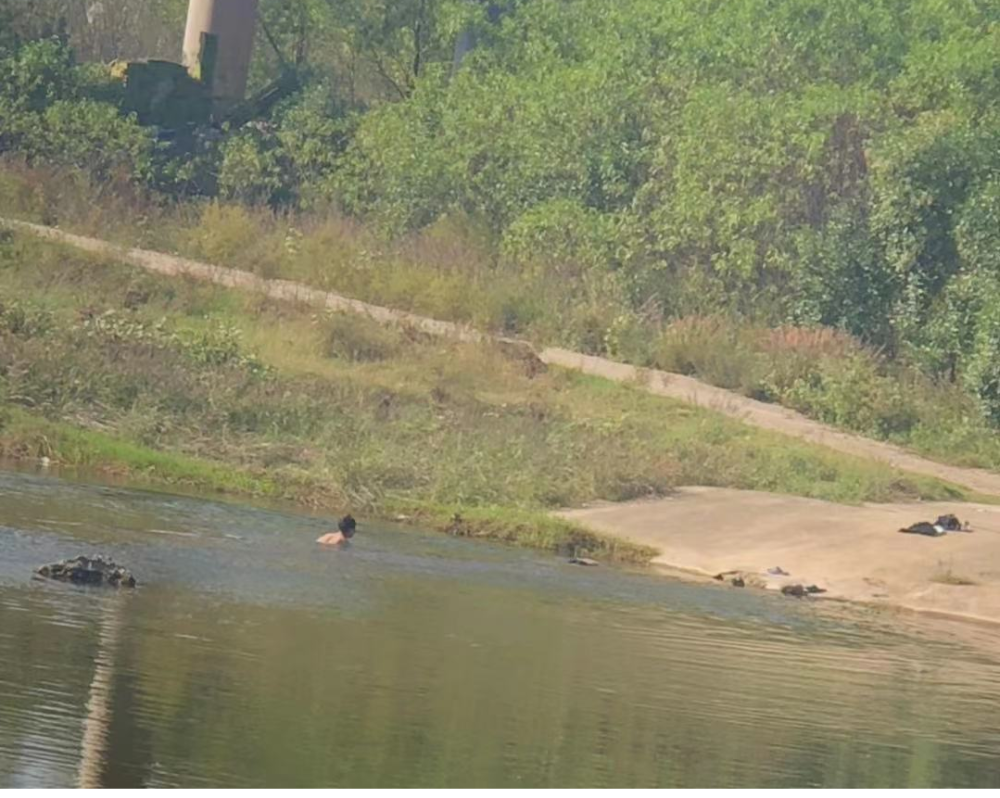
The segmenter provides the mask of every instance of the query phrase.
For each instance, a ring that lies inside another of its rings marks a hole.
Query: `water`
[[[558,558],[413,531],[365,526],[349,551],[322,551],[312,543],[325,526],[321,520],[279,511],[0,472],[0,787],[96,785],[113,786],[1000,786],[1000,655],[992,629],[926,627],[922,620],[867,614],[746,591],[673,582],[650,574],[571,567]],[[37,564],[98,550],[130,566],[142,582],[136,591],[118,593],[32,580]]]

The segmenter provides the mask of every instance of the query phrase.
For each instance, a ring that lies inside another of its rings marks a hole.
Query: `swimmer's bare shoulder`
[[[345,544],[354,536],[357,524],[354,518],[350,515],[346,515],[338,522],[338,531],[325,534],[318,538],[316,542],[322,545],[341,545]]]

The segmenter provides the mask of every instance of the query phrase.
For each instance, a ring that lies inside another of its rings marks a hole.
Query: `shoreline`
[[[559,511],[548,518],[568,536],[608,548],[598,553],[609,566],[637,566],[657,576],[731,590],[740,590],[714,578],[718,571],[687,563],[668,560],[669,555],[647,542],[647,536],[624,537],[622,532],[608,532],[607,525],[579,519],[584,516],[658,506],[685,498],[715,498],[715,494],[729,493],[751,497],[765,496],[779,502],[824,502],[777,494],[687,486],[678,490],[677,495],[664,499],[641,500],[622,504],[602,503],[585,508]],[[0,470],[117,486],[129,490],[144,490],[205,500],[240,503],[315,516],[323,513],[324,507],[290,498],[212,491],[194,484],[169,482],[155,477],[94,466],[55,465],[42,468],[32,458],[0,458]],[[464,531],[450,529],[449,508],[411,508],[409,516],[388,508],[371,508],[369,519],[385,523],[410,525],[441,533],[479,539],[563,555],[563,549],[517,536],[516,529],[538,524],[543,514],[500,508],[475,508],[463,517]],[[957,621],[992,630],[1000,624],[1000,600],[989,605],[997,609],[996,614],[984,614],[909,602],[891,597],[877,598],[846,594],[831,590],[811,597],[824,603],[947,621]],[[906,510],[918,514],[938,507],[940,503],[914,502],[889,505],[831,505],[848,510]],[[743,590],[777,594],[782,583],[796,583],[794,575],[786,579],[772,579],[767,586],[746,586]],[[995,511],[1000,521],[1000,507],[959,504],[955,508],[977,511]],[[994,584],[954,586],[955,591],[995,586]]]
[[[873,610],[886,614],[904,614],[909,617],[922,617],[945,621],[956,621],[993,630],[1000,627],[1000,617],[993,618],[979,615],[940,610],[889,602],[869,601],[824,593],[812,596],[805,599],[787,598],[791,600],[819,601],[829,605],[836,605],[848,608],[861,608]],[[651,563],[648,567],[659,576],[707,586],[715,585],[721,589],[738,589],[719,582],[708,572],[662,563]],[[779,593],[776,589],[747,587],[743,589],[755,592]]]
[[[49,465],[41,466],[38,457],[17,453],[4,445],[4,435],[0,430],[0,470],[108,485],[130,490],[144,490],[212,501],[247,504],[313,516],[346,511],[344,506],[318,479],[307,484],[257,480],[254,475],[236,471],[242,481],[218,485],[211,480],[212,470],[224,465],[175,455],[162,455],[173,470],[157,466],[137,467],[124,459],[100,458],[75,462],[52,458]],[[356,511],[373,521],[407,525],[457,537],[481,539],[518,547],[569,555],[576,549],[609,563],[646,567],[656,554],[654,548],[616,536],[603,534],[576,523],[556,518],[543,510],[498,506],[465,507],[410,499],[387,499]],[[51,421],[45,426],[53,441],[64,427]],[[90,438],[113,444],[116,439],[92,433]],[[184,467],[193,464],[202,468],[185,476]]]

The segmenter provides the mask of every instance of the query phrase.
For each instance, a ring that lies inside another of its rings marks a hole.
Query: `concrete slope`
[[[880,604],[970,619],[1000,621],[1000,507],[994,505],[923,503],[847,506],[811,499],[748,491],[697,487],[683,488],[665,499],[603,505],[560,512],[559,516],[657,548],[660,552],[653,564],[706,576],[738,570],[762,582],[760,586],[778,590],[783,584],[815,584],[829,591],[824,596]],[[949,512],[970,523],[972,532],[956,532],[937,537],[903,534],[897,530],[922,520],[932,521]],[[775,566],[788,572],[788,577],[767,574]]]

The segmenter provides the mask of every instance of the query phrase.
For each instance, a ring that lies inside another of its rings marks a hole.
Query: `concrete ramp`
[[[653,564],[706,576],[736,570],[758,575],[769,588],[776,590],[785,584],[814,584],[827,589],[830,597],[892,605],[922,611],[1000,622],[1000,506],[954,503],[911,503],[847,506],[816,500],[759,492],[697,487],[681,489],[667,498],[569,510],[556,514],[599,531],[654,546],[661,552]],[[918,521],[931,521],[950,512],[971,524],[972,532],[956,532],[932,538],[897,531]],[[771,576],[767,570],[780,566],[789,576]]]

